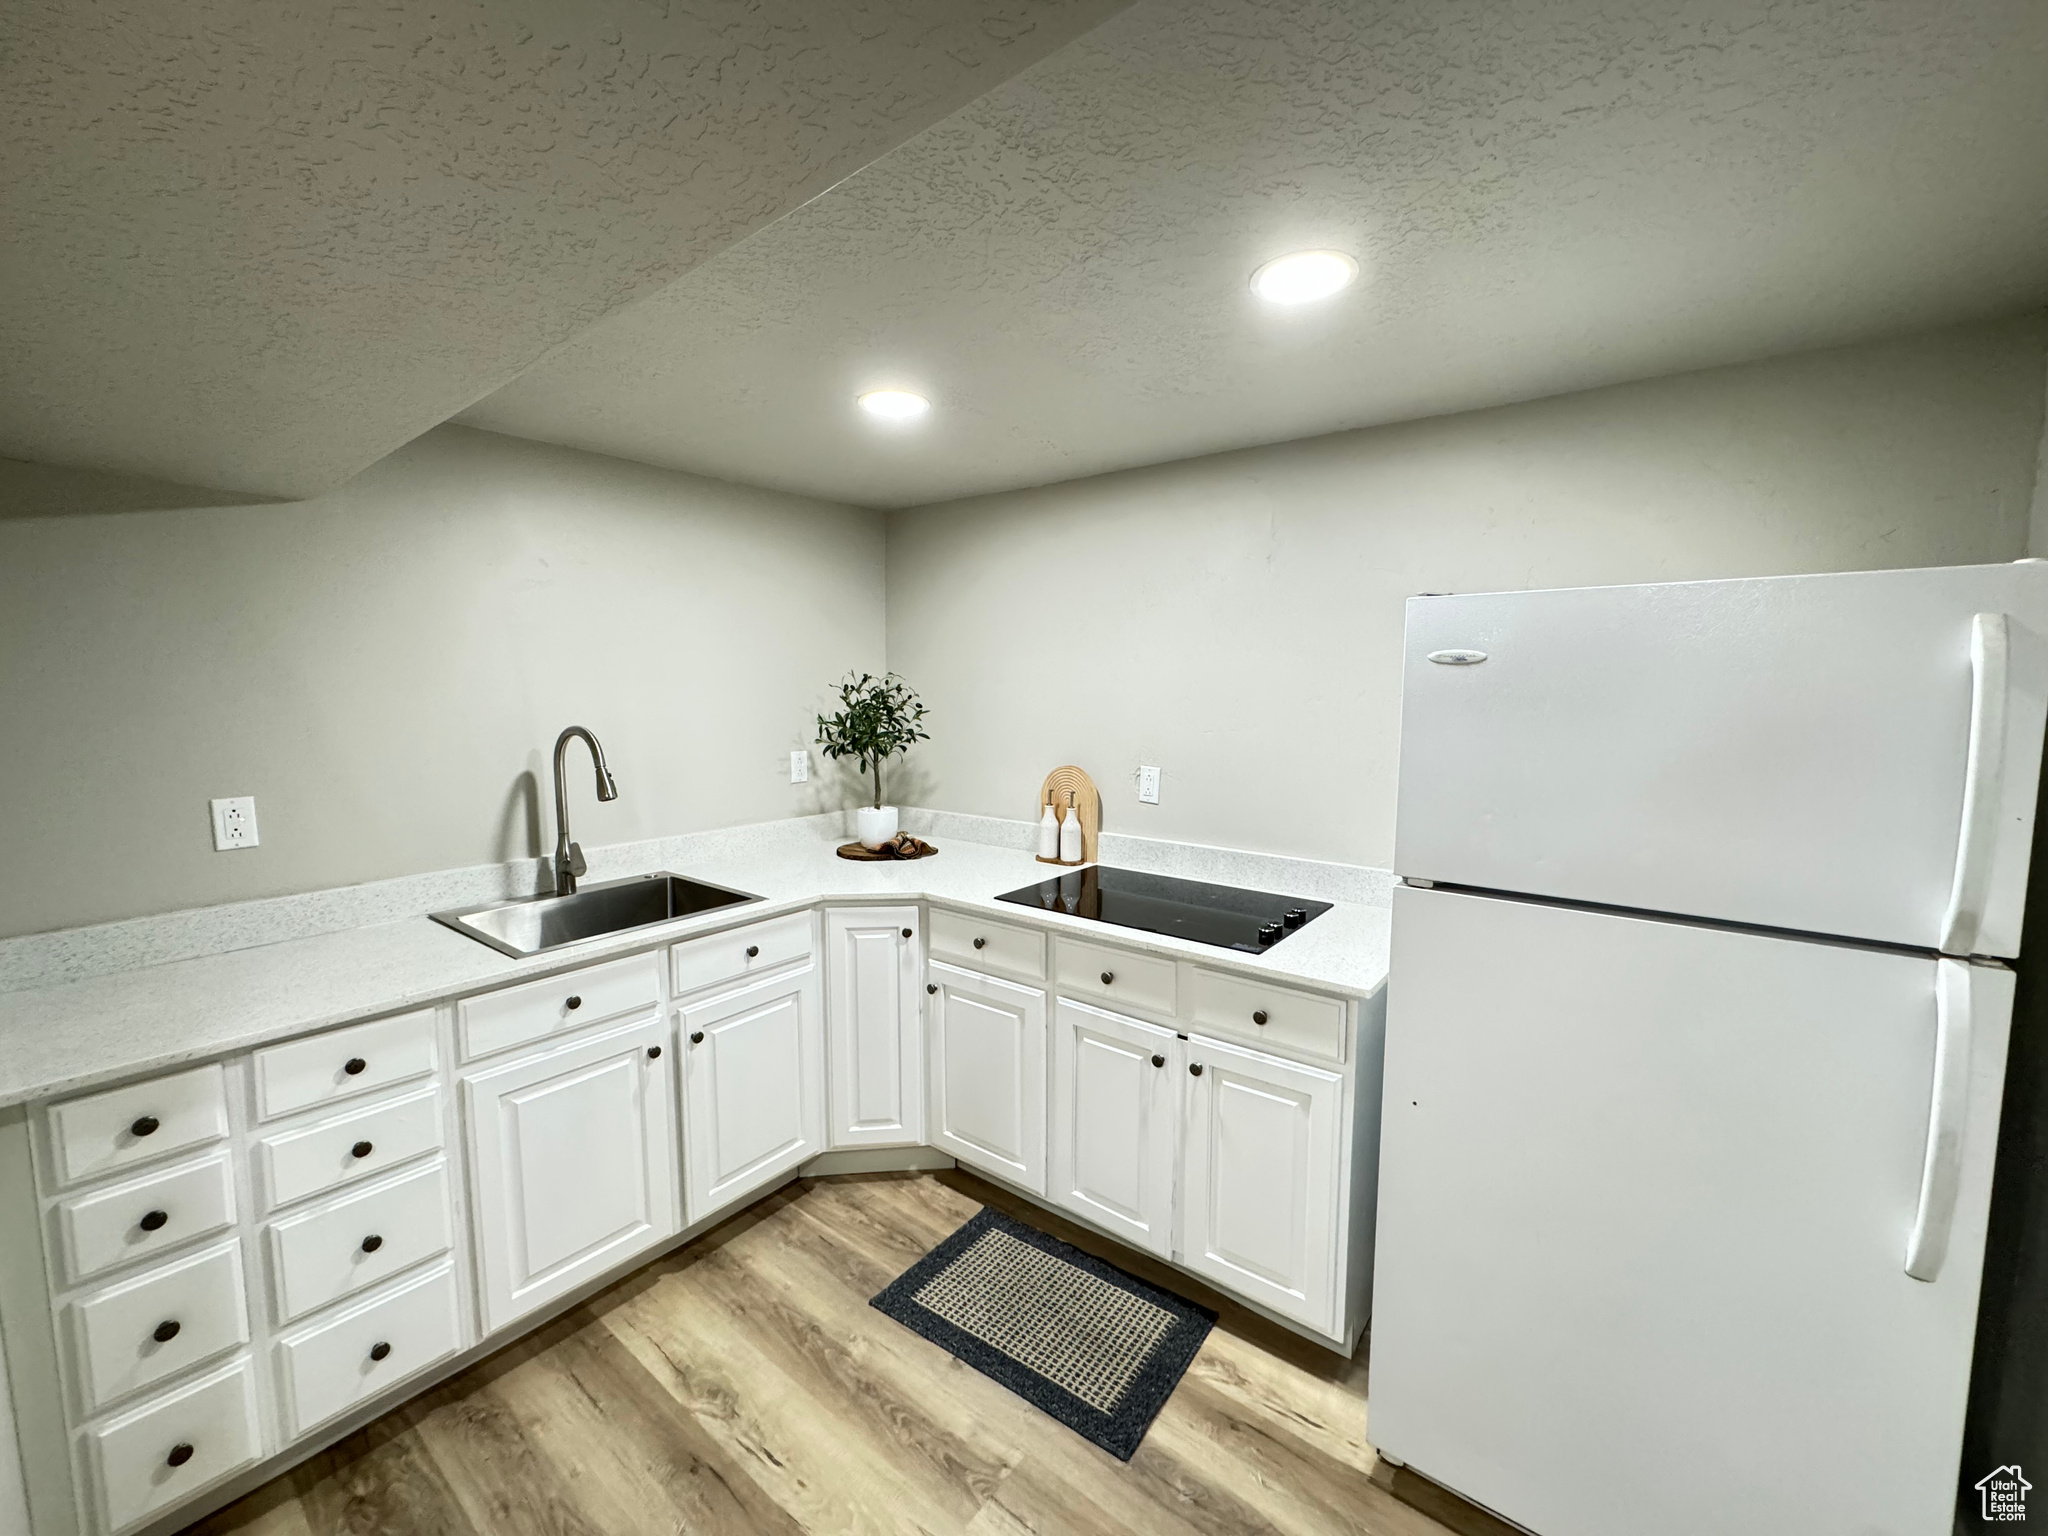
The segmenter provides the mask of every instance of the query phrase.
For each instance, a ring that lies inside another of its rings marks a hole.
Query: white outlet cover
[[[800,784],[808,781],[809,760],[807,750],[795,750],[790,753],[790,783]]]
[[[259,842],[254,796],[216,798],[210,802],[215,851],[224,851],[257,846]]]
[[[1155,804],[1159,803],[1160,791],[1160,769],[1156,766],[1140,766],[1137,777],[1138,797],[1142,803]]]

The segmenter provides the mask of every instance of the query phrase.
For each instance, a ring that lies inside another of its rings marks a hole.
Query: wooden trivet
[[[933,856],[938,852],[936,847],[904,831],[876,848],[870,849],[857,840],[840,846],[836,850],[839,857],[857,861],[901,861]]]

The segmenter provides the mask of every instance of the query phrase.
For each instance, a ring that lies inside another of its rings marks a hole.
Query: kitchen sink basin
[[[764,898],[665,872],[583,886],[571,895],[546,895],[433,914],[432,919],[506,954],[522,958],[584,941]]]

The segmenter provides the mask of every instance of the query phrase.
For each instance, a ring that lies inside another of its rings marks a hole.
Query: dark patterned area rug
[[[1130,1459],[1206,1337],[1217,1315],[986,1206],[874,1298],[871,1305],[946,1350],[1123,1461]]]

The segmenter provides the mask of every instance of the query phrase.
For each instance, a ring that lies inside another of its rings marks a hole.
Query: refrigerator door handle
[[[1968,963],[1944,957],[1936,962],[1936,1035],[1929,1120],[1916,1219],[1905,1252],[1904,1271],[1917,1281],[1935,1281],[1944,1261],[1959,1194],[1972,1044],[1972,983]]]
[[[1990,893],[1992,867],[2001,828],[2005,747],[2009,699],[2009,633],[2006,613],[1974,614],[1970,645],[1972,679],[1971,710],[1963,800],[1951,892],[1944,916],[1939,947],[1944,954],[1969,955],[1976,950]]]

